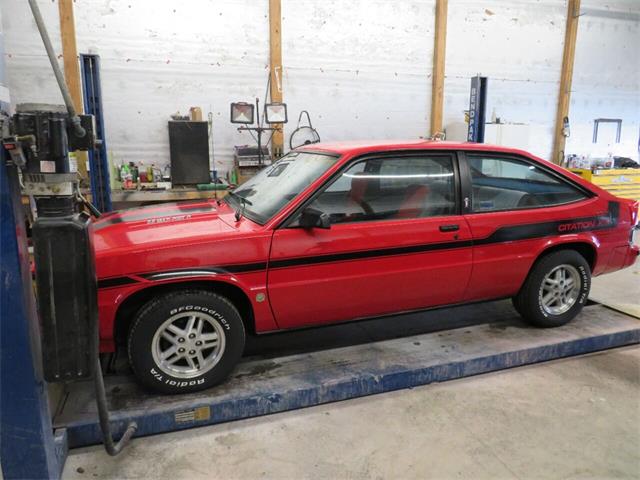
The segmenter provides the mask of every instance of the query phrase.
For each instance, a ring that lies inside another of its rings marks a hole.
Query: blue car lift
[[[86,114],[94,115],[95,121],[95,131],[97,142],[97,148],[89,151],[90,172],[90,181],[92,196],[92,202],[100,212],[104,213],[112,210],[109,167],[107,149],[105,137],[100,76],[100,59],[98,55],[88,54],[81,54],[80,59],[82,75],[84,110]]]
[[[67,443],[63,430],[56,438],[52,425],[47,386],[42,378],[40,353],[39,328],[28,260],[26,232],[16,169],[5,167],[5,155],[3,149],[0,155],[0,282],[1,288],[0,309],[0,458],[4,479],[25,478],[58,478],[65,460]]]
[[[105,380],[114,433],[119,436],[131,420],[138,424],[137,437],[205,425],[210,425],[438,382],[633,344],[640,343],[640,321],[597,304],[587,307],[579,317],[568,325],[557,329],[539,329],[525,325],[517,316],[510,303],[504,302],[462,307],[291,333],[286,333],[254,339],[254,355],[246,358],[225,383],[211,390],[188,395],[160,396],[145,393],[130,376],[113,376]],[[98,444],[101,439],[90,383],[71,385],[62,407],[55,415],[54,426],[66,430],[70,448]],[[410,336],[394,338],[400,332]],[[450,329],[452,323],[460,328]]]
[[[58,478],[66,457],[67,440],[62,430],[59,436],[54,435],[46,385],[42,378],[40,355],[39,328],[28,260],[26,229],[22,207],[18,175],[16,169],[5,167],[7,159],[6,151],[0,146],[0,462],[4,479],[23,478]],[[10,110],[4,61],[4,46],[0,28],[0,135],[5,136]]]

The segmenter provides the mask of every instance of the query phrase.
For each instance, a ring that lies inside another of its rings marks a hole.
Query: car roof
[[[528,152],[521,150],[502,146],[480,143],[431,140],[417,139],[419,140],[370,140],[327,142],[306,145],[297,149],[299,151],[318,151],[342,154],[358,154],[380,152],[394,150],[454,150],[477,151],[487,151],[517,154],[531,156]]]

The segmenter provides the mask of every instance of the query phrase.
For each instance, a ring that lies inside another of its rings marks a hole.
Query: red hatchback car
[[[509,297],[520,314],[532,324],[544,327],[563,325],[577,315],[587,300],[591,277],[630,266],[640,253],[632,240],[638,217],[638,202],[618,198],[550,163],[522,151],[480,144],[423,142],[315,144],[291,152],[220,200],[161,205],[111,213],[96,221],[93,235],[98,273],[101,349],[104,353],[126,345],[131,366],[142,385],[166,393],[201,390],[223,381],[243,354],[246,332],[261,333]]]

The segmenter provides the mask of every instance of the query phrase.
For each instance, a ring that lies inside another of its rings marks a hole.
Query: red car
[[[106,353],[126,345],[130,363],[142,385],[166,393],[200,390],[221,382],[241,358],[247,332],[258,334],[446,306],[512,297],[515,308],[530,323],[544,327],[561,326],[578,314],[588,298],[591,277],[633,265],[639,253],[632,238],[638,218],[638,202],[618,198],[555,165],[518,150],[480,144],[416,141],[403,142],[315,144],[293,151],[218,201],[160,205],[107,214],[95,223],[94,235],[99,291],[101,350]]]

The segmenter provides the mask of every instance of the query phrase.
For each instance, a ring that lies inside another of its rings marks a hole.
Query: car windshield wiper
[[[244,212],[247,204],[251,206],[253,205],[251,201],[247,200],[246,198],[238,194],[233,191],[229,191],[227,195],[233,198],[236,198],[241,205],[241,209],[235,210],[235,218],[237,222],[244,216]]]

